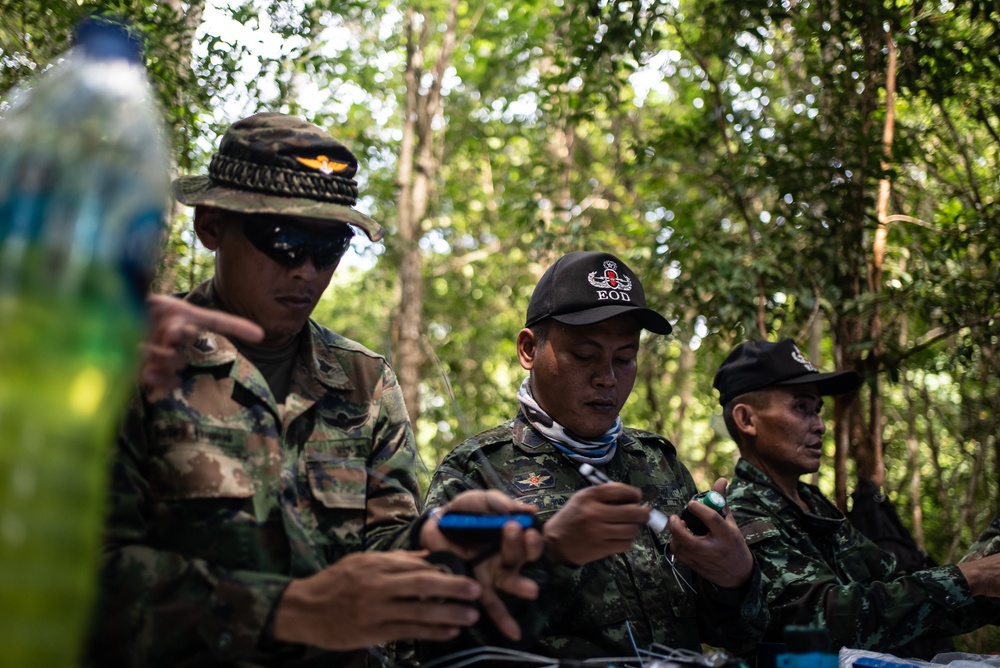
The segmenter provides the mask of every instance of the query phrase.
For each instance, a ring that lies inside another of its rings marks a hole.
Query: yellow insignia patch
[[[297,157],[296,159],[302,164],[318,171],[324,174],[329,174],[344,171],[349,165],[347,163],[331,160],[326,156],[320,155],[315,158],[307,158]]]

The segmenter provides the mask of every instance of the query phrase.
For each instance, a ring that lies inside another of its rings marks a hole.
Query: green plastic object
[[[95,589],[111,450],[115,430],[132,387],[145,323],[144,296],[157,256],[168,193],[167,152],[159,115],[144,69],[138,62],[135,44],[120,25],[87,23],[81,29],[79,42],[63,59],[17,94],[0,124],[0,666],[51,668],[77,665]]]

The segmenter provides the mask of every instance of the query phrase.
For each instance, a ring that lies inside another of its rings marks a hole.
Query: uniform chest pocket
[[[308,485],[313,497],[324,507],[351,510],[364,510],[366,506],[367,476],[366,458],[361,455],[363,447],[370,447],[370,442],[364,439],[320,441],[307,443],[304,455],[304,467]]]
[[[246,433],[240,430],[186,423],[180,424],[156,423],[153,427],[153,445],[150,460],[149,480],[153,497],[162,500],[173,500],[207,498],[247,498],[253,495],[253,480],[247,466]]]
[[[676,486],[657,486],[657,498],[653,499],[644,499],[664,514],[668,516],[672,514],[679,514],[687,504],[691,497],[683,490],[679,490]]]
[[[869,582],[872,578],[872,574],[865,559],[858,548],[857,544],[852,544],[846,547],[840,545],[835,551],[836,555],[831,563],[836,564],[839,575],[844,583],[859,582]]]

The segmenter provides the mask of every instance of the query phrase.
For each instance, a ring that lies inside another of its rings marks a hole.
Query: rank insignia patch
[[[548,472],[543,469],[538,471],[529,471],[522,474],[515,475],[512,481],[514,485],[519,491],[524,493],[540,489],[555,487],[554,477]]]

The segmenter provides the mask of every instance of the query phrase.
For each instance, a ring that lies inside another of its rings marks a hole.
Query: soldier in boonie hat
[[[204,205],[239,212],[258,214],[274,214],[351,224],[363,230],[371,241],[378,241],[384,234],[383,226],[355,209],[359,189],[354,178],[358,168],[358,160],[350,149],[321,129],[296,117],[264,112],[238,121],[228,129],[211,161],[207,175],[181,177],[173,183],[173,192],[178,201],[189,206]]]
[[[517,576],[515,559],[491,560],[477,566],[482,585],[422,558],[430,551],[455,550],[468,557],[475,553],[449,541],[430,514],[420,516],[414,440],[399,385],[385,358],[326,328],[310,317],[358,226],[373,240],[382,236],[382,227],[356,210],[356,156],[325,132],[299,119],[277,114],[259,114],[232,124],[206,176],[179,178],[174,187],[179,201],[195,206],[194,227],[200,241],[215,254],[215,274],[184,297],[209,313],[190,325],[211,324],[211,314],[223,312],[249,320],[264,332],[257,343],[198,327],[182,344],[176,387],[143,387],[124,420],[116,454],[114,508],[107,526],[108,554],[87,666],[133,666],[146,657],[165,657],[168,664],[285,666],[305,660],[337,666],[365,665],[369,647],[402,639],[448,637],[476,621],[466,610],[500,589],[518,597],[532,594],[535,584]],[[534,510],[502,495],[471,491],[443,509],[507,514]],[[542,539],[531,529],[500,537],[502,554],[539,557]],[[484,611],[513,639],[520,630],[501,603]],[[341,614],[348,602],[354,614]]]

